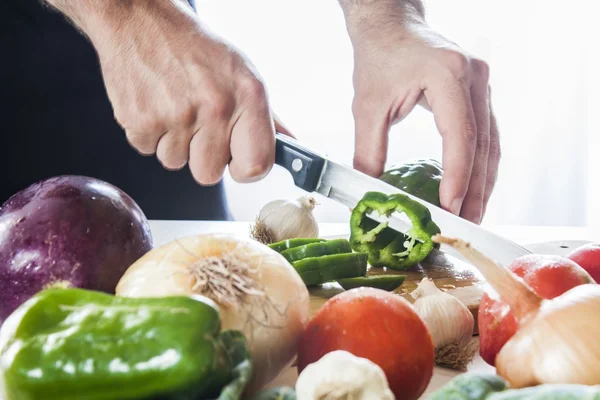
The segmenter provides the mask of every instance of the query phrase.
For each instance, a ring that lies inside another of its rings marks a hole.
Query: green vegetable
[[[572,384],[544,384],[536,386],[518,389],[509,389],[506,381],[497,375],[489,374],[465,373],[454,378],[431,396],[429,400],[585,400],[600,400],[600,386],[591,386]]]
[[[348,253],[344,254],[337,254],[315,257],[306,258],[293,262],[292,265],[296,270],[306,285],[311,286],[341,279],[362,276],[366,276],[367,266],[367,259],[368,255],[365,253]]]
[[[294,389],[289,387],[280,387],[276,388],[265,390],[252,397],[250,400],[296,400],[296,394]]]
[[[465,373],[457,376],[447,383],[440,389],[435,392],[430,398],[430,400],[486,400],[488,395],[495,392],[499,392],[507,388],[506,382],[499,376],[492,374]]]
[[[206,398],[224,400],[238,400],[250,376],[252,366],[244,336],[238,331],[221,332],[220,314],[214,303],[202,297],[126,298],[82,289],[44,289],[20,306],[5,322],[0,329],[0,362],[4,388],[4,400],[61,399],[119,400],[124,399],[189,399]]]
[[[267,245],[272,249],[280,253],[285,250],[304,245],[312,243],[324,242],[326,239],[316,238],[298,238],[294,239],[288,239],[278,242]]]
[[[305,258],[344,253],[351,253],[352,249],[348,240],[344,239],[334,239],[336,240],[331,240],[307,244],[306,245],[298,246],[282,251],[281,253],[288,261],[293,262]]]
[[[544,384],[542,385],[519,389],[513,389],[502,392],[496,393],[488,397],[487,400],[600,400],[600,386],[591,386],[572,384]]]
[[[411,199],[407,195],[397,194],[388,195],[377,192],[367,192],[352,211],[350,222],[351,233],[350,244],[355,251],[368,253],[368,262],[373,266],[387,267],[392,269],[403,270],[410,268],[424,259],[434,247],[431,237],[440,232],[439,227],[432,221],[430,212],[425,206]],[[409,219],[413,226],[406,233],[400,233],[388,227],[388,222],[377,223],[366,216],[373,211],[378,212],[380,216],[390,217],[393,212],[403,212]]]
[[[404,163],[398,166],[392,166],[389,170],[385,171],[379,179],[421,199],[440,207],[439,189],[443,173],[442,165],[438,161],[431,159],[416,159]]]
[[[341,279],[337,280],[337,281],[343,289],[348,290],[359,287],[372,287],[388,291],[392,291],[400,287],[406,278],[406,275],[373,275],[369,276]]]

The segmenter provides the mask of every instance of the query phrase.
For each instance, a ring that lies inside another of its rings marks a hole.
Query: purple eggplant
[[[113,293],[119,280],[129,266],[153,247],[152,238],[148,222],[143,212],[131,197],[115,186],[97,179],[81,176],[58,176],[35,183],[9,198],[0,209],[0,324],[20,305],[42,289],[49,287],[76,287]]]

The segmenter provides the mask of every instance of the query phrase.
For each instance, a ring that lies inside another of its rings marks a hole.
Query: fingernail
[[[458,198],[452,201],[450,209],[451,213],[456,214],[454,215],[459,215],[461,210],[462,204],[462,199]]]

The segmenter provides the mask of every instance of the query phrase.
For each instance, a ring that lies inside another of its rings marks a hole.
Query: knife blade
[[[515,243],[482,227],[384,182],[380,180],[369,176],[344,164],[338,163],[302,145],[296,140],[283,134],[276,133],[276,149],[275,164],[284,168],[290,172],[296,186],[310,193],[316,193],[353,209],[362,198],[366,192],[373,191],[388,194],[401,193],[422,204],[429,209],[432,218],[445,236],[456,237],[470,242],[472,246],[503,265],[508,265],[516,258],[532,252]],[[383,218],[375,214],[367,215],[373,219],[380,222],[385,220],[389,222],[389,227],[399,232],[406,232],[410,226],[408,220],[395,213],[388,218]],[[443,245],[445,251],[465,260],[460,254],[448,246]]]

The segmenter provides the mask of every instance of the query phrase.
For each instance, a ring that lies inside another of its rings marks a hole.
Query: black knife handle
[[[291,173],[296,186],[308,192],[312,192],[316,190],[325,162],[323,158],[309,149],[302,146],[294,139],[281,133],[276,133],[276,147],[275,164],[280,165]]]

